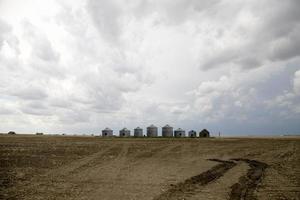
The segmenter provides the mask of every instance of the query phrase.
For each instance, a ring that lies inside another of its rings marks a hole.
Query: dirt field
[[[137,139],[133,138],[127,139],[114,138],[110,139],[103,139],[99,137],[84,137],[0,135],[0,199],[12,199],[16,200],[25,199],[31,200],[42,199],[131,200],[168,200],[180,199],[193,200],[256,199],[300,199],[300,138],[245,138],[177,139],[147,138]]]

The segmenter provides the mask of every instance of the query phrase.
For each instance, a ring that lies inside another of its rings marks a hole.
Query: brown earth
[[[199,199],[229,199],[233,200],[242,199],[300,199],[300,138],[278,138],[227,138],[193,139],[183,138],[179,139],[145,138],[117,138],[105,139],[98,137],[39,136],[27,135],[0,135],[0,199],[9,199],[13,200],[26,199],[34,200],[39,199],[84,199],[91,200],[95,199],[104,200],[143,200],[182,199],[190,200]]]

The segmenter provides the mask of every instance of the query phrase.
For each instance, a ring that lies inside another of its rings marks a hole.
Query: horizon
[[[300,133],[284,134],[285,133],[279,134],[270,134],[262,133],[242,134],[238,134],[224,133],[220,132],[220,136],[219,137],[219,132],[212,132],[208,131],[210,132],[210,137],[215,138],[223,138],[227,137],[229,138],[233,138],[238,137],[236,138],[243,137],[249,138],[253,137],[256,138],[263,137],[261,138],[268,137],[296,137],[300,136]],[[53,132],[45,132],[41,131],[37,132],[16,132],[13,130],[11,130],[7,132],[0,132],[0,134],[4,135],[8,135],[8,132],[12,131],[16,133],[16,135],[35,135],[38,133],[42,133],[43,135],[54,136],[90,136],[94,137],[98,136],[102,137],[102,130],[94,133],[90,133],[84,132],[86,133],[82,133],[76,132],[78,133],[66,132],[57,133]],[[187,132],[192,130],[196,131],[198,137],[199,133],[204,129],[198,130],[190,129],[186,130],[184,129],[186,135],[185,138],[189,138],[187,134],[189,133]],[[168,139],[168,137],[163,137],[162,134],[162,127],[158,127],[158,136],[156,137],[162,137]],[[121,129],[117,130],[113,129],[113,137],[119,137],[119,132]],[[136,137],[132,134],[134,133],[134,128],[130,129],[131,128],[127,128],[130,130],[130,136],[128,137]],[[148,127],[142,128],[143,130],[143,137],[137,137],[140,138],[144,138],[146,135],[146,128]],[[177,138],[173,136],[172,138]],[[174,134],[174,129],[173,132]]]

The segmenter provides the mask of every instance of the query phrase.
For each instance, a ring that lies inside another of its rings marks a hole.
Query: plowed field
[[[300,199],[300,138],[226,138],[192,139],[184,138],[180,139],[146,138],[117,138],[105,139],[98,137],[37,136],[30,135],[0,135],[0,199],[20,200],[25,199],[31,200],[44,199],[128,200],[173,200],[177,199],[196,200],[222,200],[226,199],[235,200],[244,199],[248,200],[263,199]]]

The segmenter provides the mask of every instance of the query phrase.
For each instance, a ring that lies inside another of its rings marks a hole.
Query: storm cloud
[[[168,124],[186,129],[197,129],[208,128],[214,133],[222,132],[226,134],[290,134],[299,133],[300,107],[300,15],[298,9],[300,5],[299,0],[273,1],[257,1],[218,0],[210,1],[170,0],[154,1],[150,0],[134,1],[109,0],[59,1],[53,0],[41,3],[35,0],[26,0],[21,2],[14,0],[1,0],[0,6],[0,133],[12,130],[23,132],[35,132],[40,131],[52,133],[62,132],[75,133],[98,133],[107,126],[117,130],[125,126],[132,128],[139,126],[145,127],[151,123],[161,126]]]

